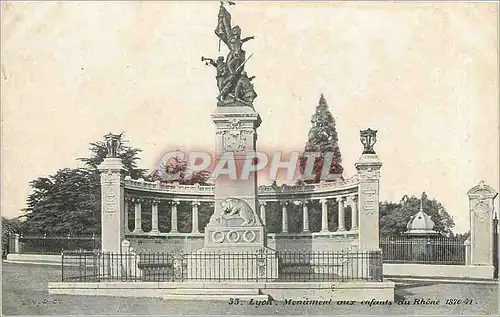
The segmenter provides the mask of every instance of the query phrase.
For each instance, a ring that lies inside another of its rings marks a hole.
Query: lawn
[[[226,302],[192,301],[166,301],[161,299],[147,298],[92,296],[49,295],[47,289],[47,282],[60,280],[60,268],[55,266],[4,263],[2,278],[2,311],[4,315],[129,315],[137,314],[144,315],[308,315],[391,315],[395,314],[416,315],[493,315],[498,312],[498,285],[424,283],[408,285],[404,287],[398,287],[396,291],[396,301],[389,306],[369,306],[358,303],[351,305],[311,306],[286,306],[281,303],[277,305],[256,307],[247,303],[238,306],[230,305]],[[444,304],[447,299],[471,300],[471,303],[464,303],[453,305]],[[425,301],[439,301],[439,304],[419,304],[414,301],[421,299]],[[411,304],[407,305],[397,303],[403,299]]]

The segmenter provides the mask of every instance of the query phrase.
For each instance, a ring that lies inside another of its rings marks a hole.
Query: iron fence
[[[62,257],[62,281],[83,282],[114,281],[152,281],[157,282],[210,281],[225,281],[229,280],[244,281],[293,281],[297,282],[316,281],[328,282],[333,281],[382,281],[382,256],[380,251],[366,252],[332,252],[310,251],[285,251],[279,252],[260,251],[256,252],[215,252],[193,253],[137,253],[63,252]]]
[[[92,236],[58,236],[36,235],[19,235],[19,253],[28,254],[60,254],[64,250],[83,250],[88,251],[99,250],[101,247],[101,242],[100,237]]]
[[[465,265],[466,257],[466,247],[462,238],[434,237],[420,237],[398,236],[385,237],[380,240],[380,246],[383,256],[383,262],[388,263],[408,263],[431,264],[456,265]]]

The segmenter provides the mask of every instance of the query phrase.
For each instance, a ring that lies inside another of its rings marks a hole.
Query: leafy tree
[[[57,235],[67,234],[76,235],[87,235],[100,232],[100,184],[97,175],[91,171],[86,169],[72,169],[66,168],[58,171],[53,175],[46,177],[41,177],[29,183],[33,191],[28,197],[26,212],[25,216],[26,220],[22,225],[23,232]]]
[[[423,201],[423,211],[430,216],[435,225],[434,230],[446,234],[451,234],[451,230],[455,225],[454,221],[451,216],[447,213],[443,205],[435,199],[429,199],[424,195],[420,199],[414,196],[408,197],[406,194],[399,203],[394,203],[382,202],[380,205],[380,233],[382,236],[386,236],[394,234],[401,234],[407,231],[407,224],[413,216],[419,212],[422,199]]]
[[[123,139],[122,140],[122,145],[120,150],[118,154],[121,159],[125,169],[126,170],[125,175],[130,175],[133,179],[144,178],[146,170],[138,168],[137,163],[140,159],[138,156],[142,150],[127,145],[128,141]],[[98,172],[97,167],[102,163],[106,156],[107,151],[104,141],[97,141],[90,144],[89,150],[91,154],[88,158],[78,158],[78,160],[84,162],[86,167],[94,171]]]
[[[168,178],[163,178],[159,174],[157,170],[152,171],[147,177],[153,181],[160,181],[163,183],[173,183],[177,182],[182,185],[192,185],[196,184],[205,185],[210,185],[207,181],[209,178],[211,173],[207,170],[197,171],[196,172],[189,170],[187,161],[182,159],[178,157],[173,157],[166,165],[160,167],[167,173],[173,175],[177,175],[176,177]]]
[[[333,159],[329,169],[330,174],[342,175],[343,171],[341,155],[340,149],[338,143],[338,135],[336,131],[335,120],[328,108],[328,105],[322,93],[321,95],[316,110],[311,119],[312,126],[308,135],[308,140],[305,146],[305,150],[300,159],[300,170],[303,175],[304,173],[307,160],[305,154],[309,152],[317,152],[321,153],[321,156],[315,159],[314,167],[312,174],[316,176],[314,180],[303,180],[307,183],[318,183],[321,179],[321,174],[325,157],[325,153],[330,152],[333,154]]]
[[[101,210],[100,175],[97,167],[106,157],[106,149],[103,141],[98,141],[90,144],[90,157],[77,159],[85,163],[85,168],[72,169],[68,168],[60,169],[53,175],[38,178],[29,183],[33,191],[27,198],[27,206],[24,210],[26,220],[22,225],[22,232],[56,235],[84,235],[99,234],[101,230]],[[145,171],[137,167],[138,155],[141,150],[126,145],[127,141],[123,140],[123,145],[119,154],[126,170],[125,174],[135,178],[144,177]]]

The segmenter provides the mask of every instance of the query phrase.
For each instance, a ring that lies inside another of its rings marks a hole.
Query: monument
[[[470,255],[468,255],[467,264],[472,265],[481,266],[488,270],[489,279],[493,276],[493,258],[491,250],[494,244],[493,237],[494,201],[498,193],[492,187],[482,181],[468,191],[469,203],[469,216],[471,234],[468,243],[470,243]]]
[[[188,270],[192,277],[201,278],[208,276],[225,279],[272,279],[277,277],[278,267],[275,251],[267,247],[266,234],[262,220],[257,213],[257,172],[250,172],[249,177],[232,177],[222,174],[215,179],[214,212],[205,229],[204,247],[193,255],[188,263]],[[241,45],[255,37],[241,38],[241,27],[231,25],[231,15],[221,1],[215,33],[219,39],[219,52],[222,41],[229,50],[225,61],[223,55],[215,59],[202,57],[202,61],[216,68],[216,79],[219,92],[217,99],[217,106],[212,118],[216,126],[216,143],[215,156],[218,163],[224,162],[234,166],[240,171],[246,160],[253,159],[256,149],[257,129],[261,123],[261,118],[254,108],[253,102],[257,95],[251,82],[254,76],[249,78],[244,68],[248,59]]]

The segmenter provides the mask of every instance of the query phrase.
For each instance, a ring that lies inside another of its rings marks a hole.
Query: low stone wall
[[[33,254],[8,254],[7,257],[7,261],[27,263],[45,264],[60,265],[61,265],[62,256],[60,255],[53,255]]]
[[[174,298],[175,294],[180,299],[202,300],[206,294],[206,299],[214,299],[214,295],[221,295],[215,299],[225,300],[236,297],[240,294],[247,299],[264,295],[268,295],[273,299],[278,301],[299,300],[325,300],[342,301],[346,300],[355,301],[371,300],[382,301],[393,301],[395,282],[350,282],[328,283],[274,282],[270,283],[260,282],[165,282],[141,282],[133,283],[117,282],[83,283],[51,282],[48,286],[50,294],[92,295],[107,296],[144,297]],[[243,295],[252,293],[261,295]],[[232,288],[235,292],[227,292]],[[255,292],[248,292],[248,290],[255,290]]]
[[[316,251],[340,251],[350,249],[352,243],[356,241],[357,235],[347,233],[344,235],[335,234],[329,235],[312,233],[314,234],[268,234],[268,247],[277,251],[293,250]],[[143,251],[152,252],[176,252],[187,253],[194,252],[204,247],[204,238],[203,234],[178,234],[176,235],[166,235],[162,237],[153,237],[127,236],[126,239],[131,242],[131,247],[139,252]]]
[[[385,277],[418,277],[441,278],[474,279],[493,279],[493,275],[494,267],[492,266],[453,265],[439,265],[417,264],[403,263],[405,264],[395,264],[383,263],[383,272]]]
[[[204,246],[204,239],[203,235],[181,235],[173,236],[162,237],[125,237],[130,242],[130,246],[138,252],[159,252],[168,253],[172,252],[187,253],[193,252],[200,249]]]

